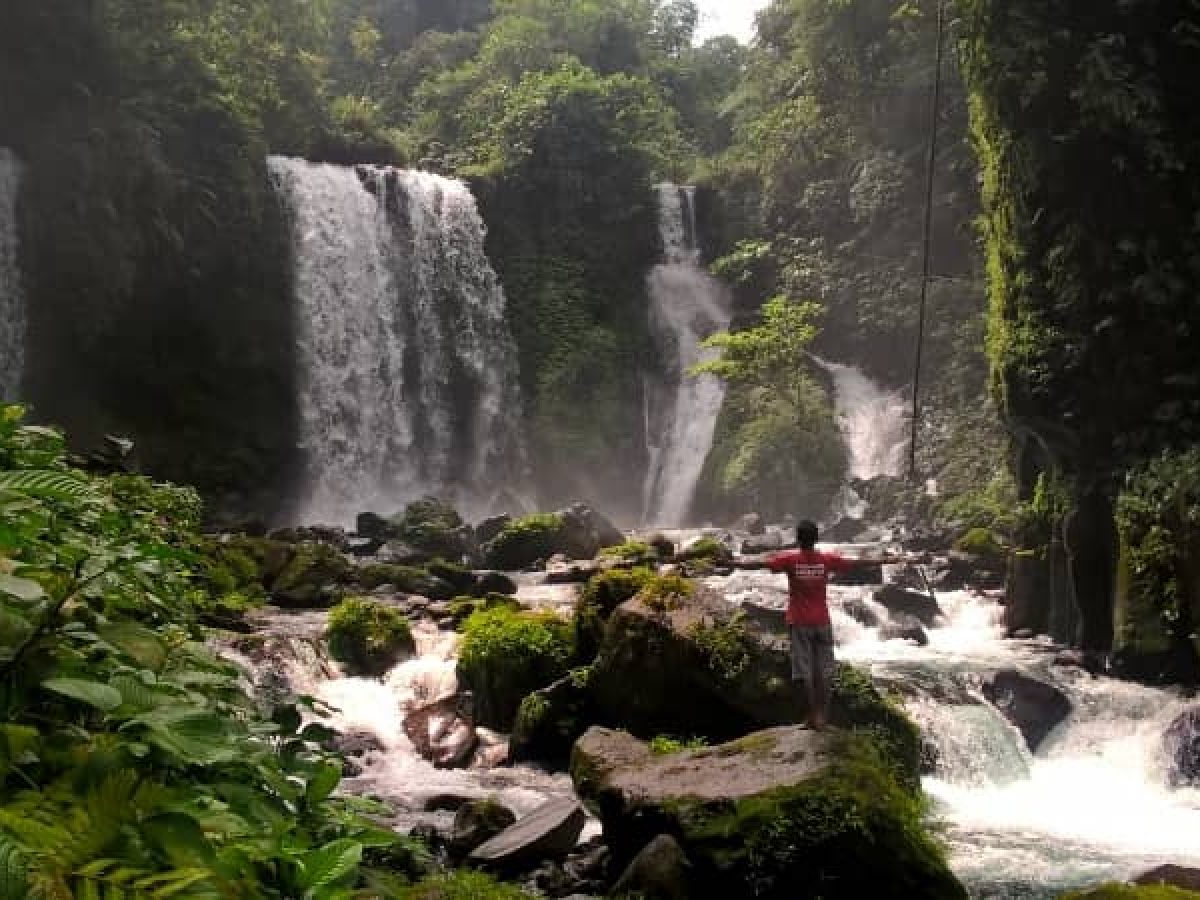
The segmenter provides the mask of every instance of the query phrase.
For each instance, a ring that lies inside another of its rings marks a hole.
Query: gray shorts
[[[831,684],[835,673],[834,640],[831,626],[789,626],[791,670],[793,680],[812,683],[817,676],[827,685]]]

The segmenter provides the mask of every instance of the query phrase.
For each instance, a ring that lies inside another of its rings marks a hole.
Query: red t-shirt
[[[851,561],[839,555],[814,551],[796,550],[775,554],[767,560],[770,571],[787,573],[790,598],[786,618],[788,624],[802,627],[823,626],[831,624],[827,601],[826,587],[829,573],[845,571],[854,566]]]

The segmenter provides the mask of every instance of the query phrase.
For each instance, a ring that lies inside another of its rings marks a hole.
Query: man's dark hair
[[[818,528],[816,524],[810,520],[802,520],[797,524],[796,533],[797,542],[802,549],[811,550],[815,547],[818,537]]]

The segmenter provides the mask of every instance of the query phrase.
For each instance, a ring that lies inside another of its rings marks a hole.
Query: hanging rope
[[[909,471],[910,480],[915,483],[918,475],[916,462],[918,433],[920,422],[920,384],[928,293],[931,265],[931,240],[934,194],[934,182],[940,120],[941,88],[944,46],[944,21],[945,11],[944,0],[937,0],[937,25],[936,54],[927,173],[926,200],[923,234],[923,259],[920,290],[919,318],[914,369],[913,385]]]

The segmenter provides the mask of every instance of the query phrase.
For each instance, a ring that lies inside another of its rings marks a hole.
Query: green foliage
[[[815,320],[821,309],[814,303],[796,303],[780,296],[765,303],[759,324],[742,330],[714,335],[705,344],[720,352],[717,358],[694,368],[693,375],[712,374],[727,381],[731,390],[707,466],[707,482],[726,496],[725,506],[755,509],[769,516],[800,508],[824,508],[843,479],[846,465],[844,445],[825,394],[812,375],[808,347],[817,333]]]
[[[330,606],[336,599],[335,588],[348,580],[352,571],[352,565],[342,553],[330,545],[314,542],[297,545],[294,554],[271,587],[272,598],[279,605],[304,608]]]
[[[331,656],[345,665],[351,675],[383,675],[406,654],[410,655],[416,650],[408,620],[399,610],[371,600],[355,598],[343,601],[329,613],[326,635]]]
[[[638,598],[647,608],[663,613],[679,608],[695,591],[695,585],[685,577],[673,575],[656,575],[646,581],[637,594]]]
[[[456,510],[434,498],[426,498],[408,505],[403,515],[396,522],[396,536],[407,545],[432,557],[440,557],[457,563],[467,551],[461,532],[464,522]]]
[[[593,576],[584,587],[576,604],[573,618],[574,636],[577,653],[581,659],[592,659],[598,651],[603,637],[604,625],[617,607],[634,597],[656,576],[649,568],[638,567],[631,569],[611,569]]]
[[[452,872],[433,876],[410,886],[402,888],[396,896],[398,900],[526,900],[533,897],[515,886],[504,884],[485,874],[466,870]]]
[[[728,547],[714,538],[706,537],[701,538],[679,552],[676,557],[681,561],[707,560],[713,562],[727,561],[732,559],[732,553]]]
[[[998,558],[1004,554],[1004,547],[998,540],[995,533],[989,528],[976,526],[970,529],[955,542],[954,549],[966,553],[981,557],[992,558]]]
[[[656,550],[644,541],[628,540],[619,545],[605,548],[600,551],[600,556],[614,558],[635,563],[655,558],[657,554]]]
[[[988,346],[994,389],[1027,457],[1042,471],[1056,465],[1071,479],[1112,488],[1126,469],[1150,459],[1164,447],[1184,447],[1197,441],[1200,413],[1194,362],[1198,349],[1190,275],[1200,259],[1200,229],[1194,217],[1199,188],[1192,173],[1200,157],[1192,128],[1176,115],[1179,99],[1171,85],[1193,80],[1197,68],[1190,35],[1196,26],[1195,11],[1164,7],[1149,15],[1120,1],[1095,4],[1078,27],[1058,29],[1053,12],[1039,4],[968,0],[960,6],[964,33],[960,53],[969,90],[972,133],[983,173],[983,221],[990,299]]]
[[[702,737],[695,737],[682,740],[667,735],[657,735],[649,743],[650,751],[656,755],[670,755],[689,750],[699,750],[708,746],[707,740]]]
[[[1181,453],[1165,453],[1129,475],[1117,502],[1116,514],[1122,549],[1116,646],[1144,655],[1164,654],[1174,650],[1194,660],[1200,648],[1193,635],[1200,620],[1200,448]]]
[[[484,549],[487,567],[503,570],[516,570],[528,567],[561,551],[563,547],[564,521],[558,514],[535,514],[511,521]]]
[[[453,584],[434,575],[427,568],[396,565],[384,563],[371,563],[358,569],[354,574],[355,582],[369,591],[384,585],[391,585],[399,591],[423,596],[435,601],[452,600],[458,592]]]
[[[341,767],[319,748],[328,730],[315,723],[305,725],[296,706],[282,706],[268,723],[239,685],[238,672],[209,651],[194,621],[205,590],[203,573],[192,568],[201,547],[194,494],[129,476],[90,477],[66,467],[59,434],[22,426],[11,407],[0,410],[0,721],[0,853],[6,897],[305,897],[334,900],[377,877],[360,864],[366,850],[391,847],[399,838],[361,818],[351,803],[333,798]]]
[[[459,674],[466,686],[474,693],[478,720],[483,724],[506,731],[511,728],[523,698],[566,674],[575,655],[571,624],[552,614],[495,609],[476,613],[467,620],[458,665]]]
[[[707,666],[719,679],[729,682],[734,682],[745,673],[752,660],[750,647],[755,639],[749,635],[742,622],[735,618],[727,621],[713,622],[700,621],[689,628],[688,635],[694,640],[702,655]]]

